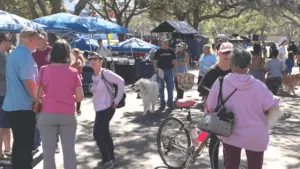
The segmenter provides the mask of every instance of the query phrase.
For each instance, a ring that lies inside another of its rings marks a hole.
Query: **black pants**
[[[34,112],[30,111],[21,110],[19,111],[15,111],[7,112],[8,117],[8,121],[11,128],[12,129],[13,137],[12,160],[12,169],[32,169],[32,159],[33,161],[32,152],[32,146],[34,142],[34,138],[36,122],[36,115]]]
[[[111,106],[110,108],[100,111],[96,112],[93,135],[102,156],[102,160],[103,162],[107,162],[111,160],[115,159],[114,152],[114,146],[113,142],[109,129],[109,124],[115,112],[115,108],[114,110]]]
[[[209,151],[209,155],[212,169],[218,169],[218,161],[219,149],[219,145],[217,135],[213,134],[212,134],[210,138]],[[216,150],[215,152],[213,151]],[[213,159],[215,160],[212,160]]]
[[[269,89],[273,94],[273,95],[277,95],[279,89],[282,84],[282,80],[281,77],[273,77],[275,78],[270,78],[266,79],[266,84]]]
[[[176,98],[178,99],[182,99],[184,95],[184,91],[180,89],[179,90],[177,78],[175,76],[174,80],[175,86],[177,93],[177,97]]]
[[[204,76],[198,76],[198,79],[197,84],[199,87],[199,84],[201,81],[203,77]]]
[[[80,111],[81,106],[81,102],[76,102],[76,111]]]

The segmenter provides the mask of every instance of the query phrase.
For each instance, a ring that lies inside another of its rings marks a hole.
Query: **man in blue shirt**
[[[32,169],[31,162],[32,164],[32,155],[31,153],[34,140],[34,136],[36,121],[36,114],[32,110],[32,103],[37,100],[35,93],[35,81],[37,77],[38,73],[38,69],[36,64],[33,58],[31,53],[36,49],[39,42],[42,38],[39,32],[33,29],[29,28],[24,28],[21,32],[19,36],[20,40],[20,44],[9,54],[7,58],[6,73],[6,95],[2,106],[3,110],[7,112],[8,120],[10,126],[12,130],[14,139],[13,143],[12,158],[12,169]]]

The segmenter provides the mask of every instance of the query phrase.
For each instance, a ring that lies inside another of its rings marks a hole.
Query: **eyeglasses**
[[[37,35],[38,35],[42,32],[39,30],[35,30],[37,31],[32,33],[28,36],[31,37]]]
[[[222,52],[222,55],[230,55],[231,53],[231,51],[226,51],[228,52]]]

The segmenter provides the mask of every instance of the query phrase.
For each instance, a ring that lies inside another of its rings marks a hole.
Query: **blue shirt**
[[[178,53],[176,53],[176,62],[177,60],[176,72],[181,73],[186,72],[188,71],[187,64],[185,62],[185,55],[182,55],[182,56]]]
[[[267,79],[270,78],[278,77],[282,77],[282,73],[285,72],[285,66],[283,62],[283,61],[280,60],[276,58],[277,59],[274,58],[270,59],[266,62],[265,66],[267,70]]]
[[[32,106],[33,98],[29,94],[23,81],[24,80],[36,80],[38,73],[38,69],[37,65],[34,60],[31,52],[28,48],[21,44],[20,44],[7,56],[6,73],[6,85],[7,87],[6,94],[2,108],[6,111],[30,110],[31,110]]]
[[[292,60],[288,59],[286,59],[285,64],[286,64],[288,73],[291,73],[292,71],[293,66],[294,68],[294,62]]]
[[[214,54],[210,54],[206,55],[202,54],[200,57],[199,62],[198,60],[199,66],[199,76],[203,76],[209,69],[209,68],[215,64],[216,64],[216,55]]]

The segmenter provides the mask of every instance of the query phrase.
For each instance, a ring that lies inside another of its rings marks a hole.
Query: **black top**
[[[204,86],[209,89],[211,89],[212,86],[217,79],[221,76],[225,76],[232,71],[230,69],[226,71],[225,71],[221,69],[217,66],[215,66],[215,67],[211,69],[204,75],[199,84],[198,88],[198,92],[199,92],[201,96],[208,96],[209,92],[209,91],[202,87]]]
[[[168,69],[173,68],[173,63],[171,62],[176,59],[176,55],[174,51],[170,49],[160,49],[156,51],[154,56],[154,60],[157,60],[158,64],[158,68],[164,69]]]

